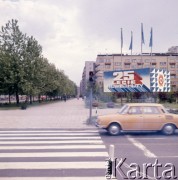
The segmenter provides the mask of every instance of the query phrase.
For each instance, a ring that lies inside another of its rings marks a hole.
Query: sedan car
[[[98,127],[106,129],[111,135],[118,135],[120,132],[125,131],[161,131],[166,135],[172,135],[178,127],[178,115],[169,113],[164,107],[163,105],[154,103],[128,103],[130,104],[125,104],[120,110],[118,113],[114,114],[100,116],[97,118],[96,125]]]

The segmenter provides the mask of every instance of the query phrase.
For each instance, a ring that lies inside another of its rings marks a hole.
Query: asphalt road
[[[66,102],[57,102],[53,104],[30,108],[24,111],[20,110],[11,110],[7,111],[3,110],[0,111],[0,180],[55,180],[59,179],[64,180],[100,180],[105,179],[105,173],[106,167],[105,160],[108,158],[109,146],[114,144],[115,153],[114,157],[117,158],[116,165],[116,171],[113,164],[113,172],[119,180],[126,178],[125,175],[132,175],[132,179],[138,179],[140,171],[140,179],[149,179],[154,179],[159,176],[163,179],[163,175],[168,179],[174,179],[174,176],[178,176],[178,132],[173,136],[166,136],[154,133],[127,133],[117,136],[110,136],[103,130],[99,130],[93,126],[87,124],[87,120],[89,112],[85,107],[83,101],[74,99]],[[92,115],[99,115],[117,112],[117,109],[98,109],[97,113],[95,108]]]
[[[100,134],[104,143],[107,148],[108,153],[110,145],[114,145],[114,157],[118,159],[112,164],[116,164],[116,171],[115,169],[115,165],[113,165],[113,174],[120,180],[125,178],[131,177],[131,179],[139,179],[139,171],[140,173],[140,179],[155,179],[178,179],[178,132],[172,136],[166,136],[161,134],[150,132],[152,133],[124,133],[121,135],[115,136],[111,136],[103,130],[100,130]]]

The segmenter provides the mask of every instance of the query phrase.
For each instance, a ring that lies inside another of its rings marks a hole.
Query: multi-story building
[[[94,71],[95,63],[94,61],[85,61],[85,64],[82,75],[82,79],[80,85],[80,92],[81,90],[80,94],[83,96],[86,95],[87,86],[89,77],[89,73],[90,71]]]
[[[178,46],[172,46],[172,47],[168,49],[168,53],[178,53]]]
[[[96,74],[97,79],[96,80],[99,86],[103,88],[103,72],[107,71],[122,70],[135,69],[146,68],[150,68],[165,69],[169,71],[170,71],[171,77],[171,90],[174,91],[178,91],[178,54],[176,53],[155,53],[151,56],[150,54],[134,55],[129,55],[113,54],[103,54],[97,55],[96,64],[97,65],[96,69],[95,69],[97,73]]]

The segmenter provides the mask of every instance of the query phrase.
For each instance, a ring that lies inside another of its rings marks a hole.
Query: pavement
[[[0,110],[0,129],[19,129],[26,128],[30,129],[31,128],[46,128],[69,129],[96,129],[96,127],[88,121],[89,117],[89,109],[85,107],[85,103],[82,99],[76,100],[78,99],[72,99],[65,102],[64,101],[60,101],[49,104],[42,105],[38,106],[30,107],[25,110],[18,109],[12,110]],[[115,108],[105,109],[99,109],[93,108],[92,112],[92,116],[96,117],[99,115],[107,114],[111,113],[115,113],[119,110]]]

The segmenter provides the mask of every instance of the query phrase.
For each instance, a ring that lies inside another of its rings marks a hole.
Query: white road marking
[[[74,143],[81,144],[85,143],[89,144],[87,143],[94,144],[103,144],[103,141],[99,139],[100,140],[93,140],[87,139],[85,140],[66,140],[68,141],[62,140],[61,141],[59,140],[42,141],[38,140],[32,141],[0,141],[0,145],[5,144],[15,145],[19,144],[17,145],[30,144],[69,144]]]
[[[157,156],[146,148],[143,144],[133,138],[132,138],[129,136],[127,136],[127,138],[131,143],[132,141],[132,144],[136,146],[138,148],[143,151],[144,155],[150,158],[156,158]]]
[[[3,177],[1,178],[0,176],[0,180],[92,180],[90,179],[95,180],[105,180],[107,179],[103,176],[100,177],[100,176],[95,177],[91,176],[89,177]]]
[[[61,130],[63,129],[59,130],[37,130],[33,129],[35,130],[0,130],[0,134],[5,133],[75,133],[73,134],[78,133],[86,133],[84,132],[92,133],[96,133],[99,131],[97,130]]]
[[[96,132],[88,133],[90,132],[86,133],[70,133],[66,132],[68,133],[37,133],[39,134],[33,133],[22,133],[24,134],[20,133],[10,134],[11,133],[5,134],[0,134],[0,137],[4,137],[5,136],[9,137],[18,136],[26,136],[24,137],[33,136],[47,136],[51,135],[55,136],[59,135],[60,136],[72,136],[70,135],[74,136],[78,136],[82,135],[80,136],[87,135],[85,136],[90,136],[94,135],[96,136],[100,135]]]
[[[39,153],[35,152],[32,152],[28,153],[0,153],[0,158],[5,157],[108,157],[108,153],[106,152],[41,152]]]
[[[26,150],[39,149],[105,149],[105,145],[100,145],[100,144],[98,145],[60,145],[56,146],[58,145],[53,146],[55,145],[48,146],[50,145],[46,146],[47,145],[43,146],[37,146],[39,145],[33,146],[0,146],[0,150],[12,150],[19,149],[17,150],[22,149]]]
[[[0,163],[0,168],[1,170],[10,169],[105,169],[105,162],[103,161],[91,162],[92,161],[88,162],[6,162]]]
[[[78,139],[76,138],[81,139],[101,139],[101,137],[99,136],[94,137],[90,136],[91,137],[86,136],[88,137],[83,136],[79,137],[75,137],[75,134],[74,136],[68,137],[0,137],[0,140],[5,140],[12,139],[13,140],[24,139],[28,140],[26,139],[36,139],[40,140],[45,139],[54,139],[52,140],[56,139],[60,140],[67,139]]]
[[[158,156],[158,158],[178,158],[178,156]]]

